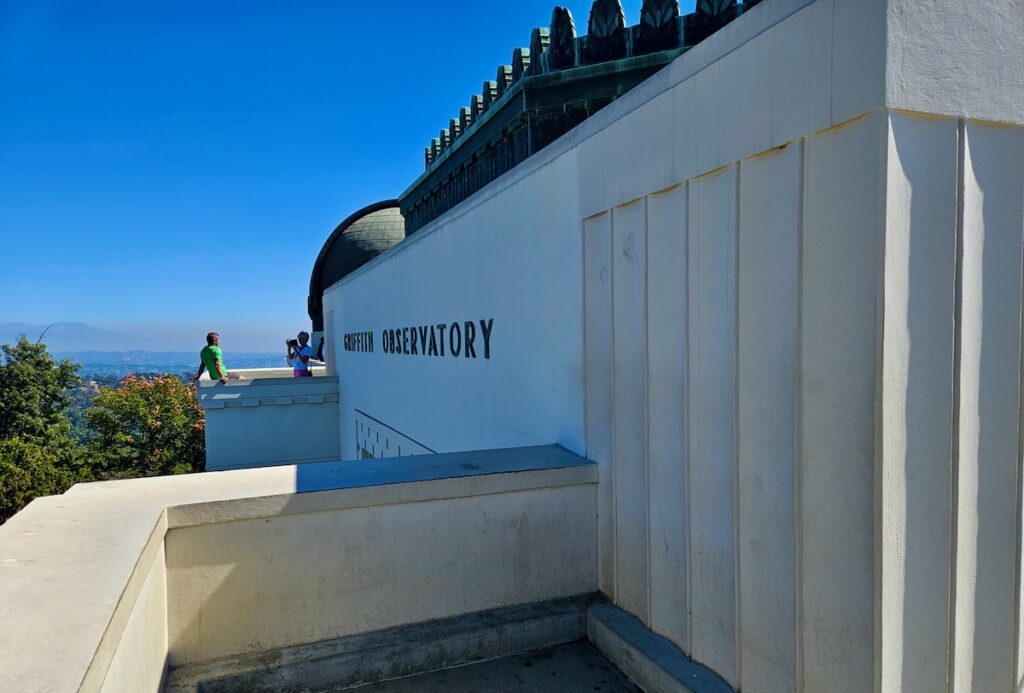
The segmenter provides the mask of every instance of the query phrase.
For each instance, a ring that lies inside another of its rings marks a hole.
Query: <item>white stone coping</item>
[[[230,374],[241,376],[239,380],[229,380],[228,384],[223,384],[216,380],[211,378],[209,371],[205,371],[197,382],[199,387],[225,387],[236,386],[253,381],[264,381],[270,379],[295,379],[292,367],[283,366],[274,368],[233,369],[229,369]],[[314,378],[323,377],[327,375],[325,366],[315,362],[311,369]]]
[[[322,404],[328,402],[335,403],[339,401],[339,381],[338,376],[317,375],[305,378],[295,378],[289,370],[287,377],[269,377],[266,372],[284,371],[286,369],[261,369],[261,377],[236,380],[223,384],[218,381],[201,381],[196,393],[199,402],[206,410],[234,407],[278,406],[296,404]]]
[[[77,485],[61,496],[38,498],[0,528],[0,685],[2,691],[62,691],[99,690],[146,575],[169,529],[235,520],[482,495],[541,488],[598,483],[597,466],[555,445],[390,459],[296,465]]]

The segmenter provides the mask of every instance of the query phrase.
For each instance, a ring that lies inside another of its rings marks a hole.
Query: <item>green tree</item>
[[[42,344],[29,342],[23,335],[16,344],[0,346],[3,356],[0,360],[0,524],[37,496],[62,493],[75,482],[89,477],[79,465],[66,408],[71,402],[70,389],[79,383],[76,365],[69,360],[55,361]]]
[[[204,413],[195,396],[194,387],[171,375],[145,377],[130,375],[123,379],[118,388],[102,388],[86,412],[86,419],[95,433],[85,452],[94,471],[102,478],[124,478],[197,472],[203,471],[205,463]]]
[[[3,358],[0,364],[0,440],[19,438],[26,441],[35,441],[44,445],[56,437],[63,438],[69,435],[71,428],[65,411],[72,400],[69,390],[80,383],[77,373],[78,366],[69,360],[55,361],[43,344],[30,342],[22,335],[16,345],[2,345]]]
[[[0,525],[38,496],[61,494],[83,478],[83,469],[67,462],[72,449],[68,446],[63,447],[56,446],[50,447],[19,438],[0,440]]]

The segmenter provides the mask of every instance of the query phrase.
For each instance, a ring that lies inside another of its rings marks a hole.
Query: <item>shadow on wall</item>
[[[295,493],[309,493],[347,488],[358,488],[450,478],[459,478],[477,476],[486,472],[481,465],[473,461],[474,452],[435,454],[324,463],[315,463],[295,465]],[[532,468],[528,462],[494,471],[517,471]],[[516,455],[515,448],[508,448],[509,454],[502,459],[507,464],[511,455]],[[339,484],[339,474],[344,471],[344,482]]]

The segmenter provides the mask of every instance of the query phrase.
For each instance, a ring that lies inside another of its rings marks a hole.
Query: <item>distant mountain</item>
[[[159,348],[157,341],[149,338],[100,329],[82,323],[72,322],[59,322],[50,326],[44,325],[31,325],[23,323],[0,323],[0,344],[10,344],[16,342],[21,334],[25,334],[29,341],[36,342],[45,333],[41,341],[46,344],[50,352],[59,352],[153,350]]]

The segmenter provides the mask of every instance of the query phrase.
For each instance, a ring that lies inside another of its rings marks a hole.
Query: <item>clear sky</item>
[[[346,0],[293,2],[206,0],[0,0],[0,323],[72,321],[160,337],[170,349],[192,347],[210,329],[219,329],[240,350],[275,351],[284,337],[309,324],[305,310],[310,270],[323,241],[344,217],[368,203],[396,196],[423,171],[423,148],[518,46],[528,46],[532,27],[548,25],[554,3],[548,0],[351,2]],[[585,33],[590,1],[560,1],[574,13],[579,33]],[[637,24],[642,0],[624,0],[628,24]],[[683,12],[692,10],[693,0],[682,0]]]

